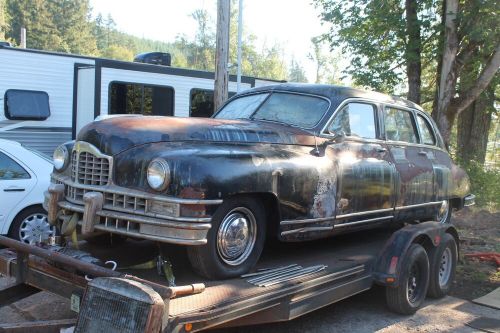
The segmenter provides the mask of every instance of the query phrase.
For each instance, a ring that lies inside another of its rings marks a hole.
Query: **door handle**
[[[425,151],[419,151],[418,154],[423,156],[427,156],[427,152]]]
[[[380,148],[377,148],[377,152],[382,153],[387,151],[387,149],[382,147],[378,147]]]
[[[10,187],[3,190],[5,192],[21,192],[25,191],[25,188],[14,187]]]

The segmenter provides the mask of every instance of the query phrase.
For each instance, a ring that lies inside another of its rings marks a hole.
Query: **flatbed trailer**
[[[374,284],[385,286],[391,290],[388,294],[389,308],[402,313],[413,313],[421,303],[412,309],[397,306],[402,299],[393,299],[399,290],[407,296],[412,280],[407,276],[413,266],[408,266],[416,250],[423,248],[428,258],[428,276],[421,279],[421,291],[439,296],[432,284],[442,270],[435,257],[441,257],[447,242],[456,245],[449,278],[452,279],[458,251],[458,235],[453,225],[434,222],[425,222],[396,229],[385,229],[346,235],[314,242],[269,244],[254,271],[261,272],[278,267],[322,267],[323,269],[264,287],[250,283],[251,276],[218,281],[206,280],[192,273],[184,253],[173,247],[169,253],[178,287],[169,287],[165,277],[159,276],[155,270],[119,269],[115,271],[40,247],[23,244],[0,236],[0,243],[8,248],[0,250],[0,274],[16,277],[16,285],[0,292],[0,306],[16,300],[15,290],[24,287],[33,291],[45,290],[71,299],[75,308],[80,309],[75,332],[94,332],[97,326],[103,332],[141,332],[145,331],[182,332],[193,332],[212,328],[242,326],[291,320],[315,310],[370,289]],[[81,249],[104,262],[110,260],[117,262],[120,267],[127,267],[154,257],[158,250],[156,244],[146,241],[128,241],[123,245],[104,248],[83,245]],[[149,313],[146,321],[136,320],[137,313]],[[154,294],[149,302],[135,295]],[[135,320],[119,321],[120,317],[129,316]],[[129,281],[130,288],[139,290],[128,290],[123,281]],[[442,293],[447,291],[443,284]],[[90,282],[89,276],[96,278]]]

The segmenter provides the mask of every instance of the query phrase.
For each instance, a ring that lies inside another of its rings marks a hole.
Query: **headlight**
[[[57,147],[53,154],[53,163],[56,170],[60,171],[64,169],[67,165],[69,160],[69,154],[67,149],[66,146],[62,145],[58,147]]]
[[[148,167],[147,172],[147,180],[150,187],[155,190],[160,191],[165,189],[169,185],[170,181],[170,170],[168,164],[165,160],[157,158],[151,161]]]

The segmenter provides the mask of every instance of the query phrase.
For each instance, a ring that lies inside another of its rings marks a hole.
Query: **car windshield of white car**
[[[271,95],[267,94],[260,94],[245,96],[234,100],[226,105],[216,116],[216,118],[231,119],[235,119],[242,118],[269,121],[282,123],[302,128],[309,129],[315,127],[323,117],[329,107],[329,102],[325,99],[318,97],[306,95],[285,93],[272,93]]]

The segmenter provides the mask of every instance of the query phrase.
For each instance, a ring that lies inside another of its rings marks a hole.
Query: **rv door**
[[[95,66],[87,66],[83,67],[80,67],[74,72],[77,77],[77,88],[76,111],[76,124],[74,124],[73,133],[73,137],[74,139],[82,127],[94,120],[94,108],[95,86]]]

